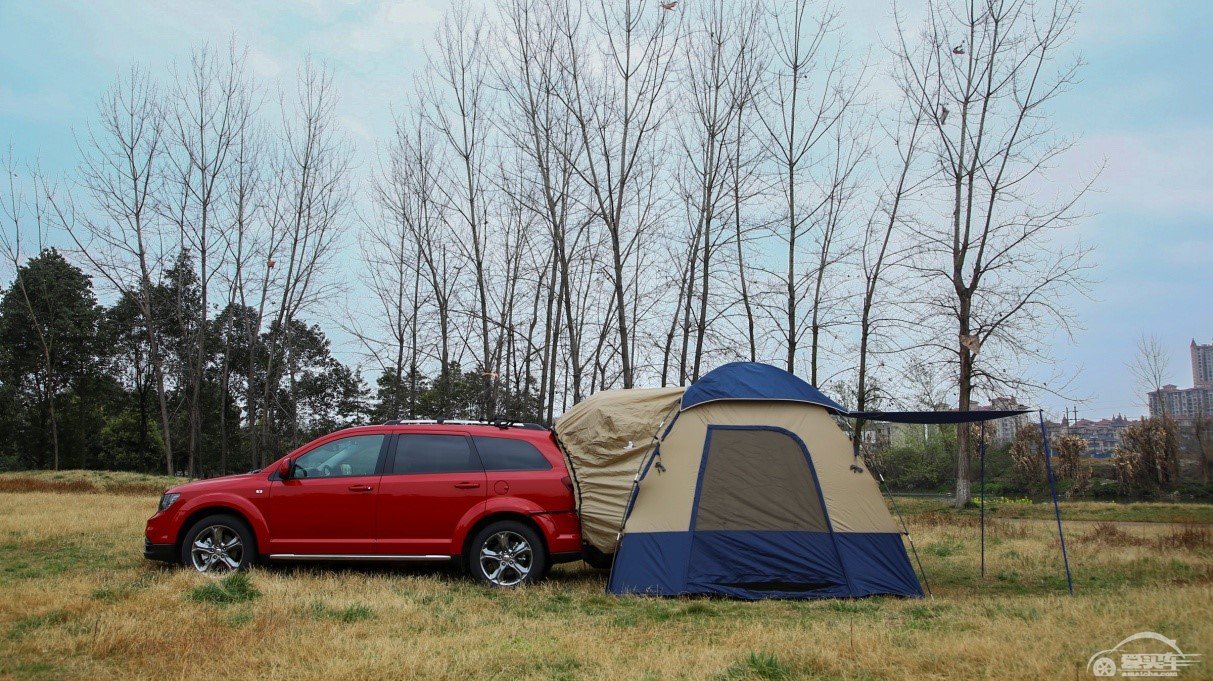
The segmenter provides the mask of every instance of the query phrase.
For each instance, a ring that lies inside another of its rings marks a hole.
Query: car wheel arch
[[[462,539],[460,556],[465,563],[468,559],[470,543],[483,528],[495,522],[510,520],[523,523],[535,531],[543,545],[543,550],[550,555],[547,535],[544,529],[534,518],[527,514],[511,511],[500,511],[490,513],[480,518],[468,528]]]
[[[180,552],[183,541],[194,525],[208,517],[218,515],[231,515],[243,521],[248,527],[252,531],[255,555],[263,544],[256,522],[244,511],[234,506],[214,504],[195,509],[180,523],[175,543],[176,550]]]

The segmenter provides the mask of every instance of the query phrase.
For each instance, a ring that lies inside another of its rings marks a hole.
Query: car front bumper
[[[154,544],[145,538],[144,555],[144,559],[154,560],[164,562],[176,562],[178,559],[176,548],[173,544]]]

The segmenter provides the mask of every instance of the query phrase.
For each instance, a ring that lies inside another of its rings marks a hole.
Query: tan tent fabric
[[[660,432],[677,411],[684,388],[667,388],[618,390],[600,392],[577,404],[556,420],[555,430],[569,460],[578,489],[577,501],[584,540],[605,553],[614,553],[619,529],[636,474]]]
[[[676,532],[688,530],[708,425],[776,427],[789,431],[799,437],[807,447],[817,474],[832,529],[837,532],[898,532],[874,478],[865,468],[861,474],[850,469],[853,459],[850,441],[826,410],[821,407],[790,402],[768,402],[718,401],[694,407],[680,414],[677,423],[660,445],[660,458],[665,472],[651,471],[640,484],[637,501],[625,528],[626,532]]]

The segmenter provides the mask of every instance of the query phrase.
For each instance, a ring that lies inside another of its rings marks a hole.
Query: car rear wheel
[[[473,577],[485,584],[498,588],[511,588],[535,582],[545,574],[548,564],[548,556],[542,540],[531,527],[516,521],[500,521],[487,526],[477,533],[470,545],[468,567]]]
[[[182,563],[204,574],[218,574],[246,569],[252,562],[255,555],[254,539],[251,531],[241,519],[230,515],[213,515],[199,520],[188,531],[182,543]]]

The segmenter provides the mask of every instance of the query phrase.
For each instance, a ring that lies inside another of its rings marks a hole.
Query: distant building
[[[1201,345],[1192,340],[1190,348],[1193,388],[1180,388],[1172,384],[1164,385],[1162,389],[1148,393],[1149,410],[1153,418],[1165,414],[1181,422],[1190,422],[1197,416],[1213,415],[1213,344]]]
[[[1005,445],[1013,441],[1017,432],[1024,426],[1034,424],[1034,415],[1030,412],[1012,417],[994,420],[986,423],[986,428],[992,430],[991,442],[996,445]],[[994,411],[1031,409],[1026,405],[1022,404],[1014,397],[994,397],[989,405],[976,405],[971,407],[971,411]]]
[[[1047,424],[1053,434],[1074,434],[1084,439],[1088,444],[1087,455],[1098,458],[1105,458],[1111,456],[1117,446],[1121,444],[1123,431],[1133,422],[1119,414],[1112,417],[1095,420],[1064,417],[1060,423],[1051,423]]]
[[[1213,387],[1213,344],[1198,345],[1193,338],[1190,346],[1190,350],[1193,380],[1194,387]]]
[[[1172,384],[1168,384],[1158,391],[1153,391],[1148,394],[1151,417],[1161,416],[1164,412],[1169,416],[1179,421],[1190,421],[1199,415],[1206,416],[1213,414],[1213,387],[1205,387],[1179,388]]]

